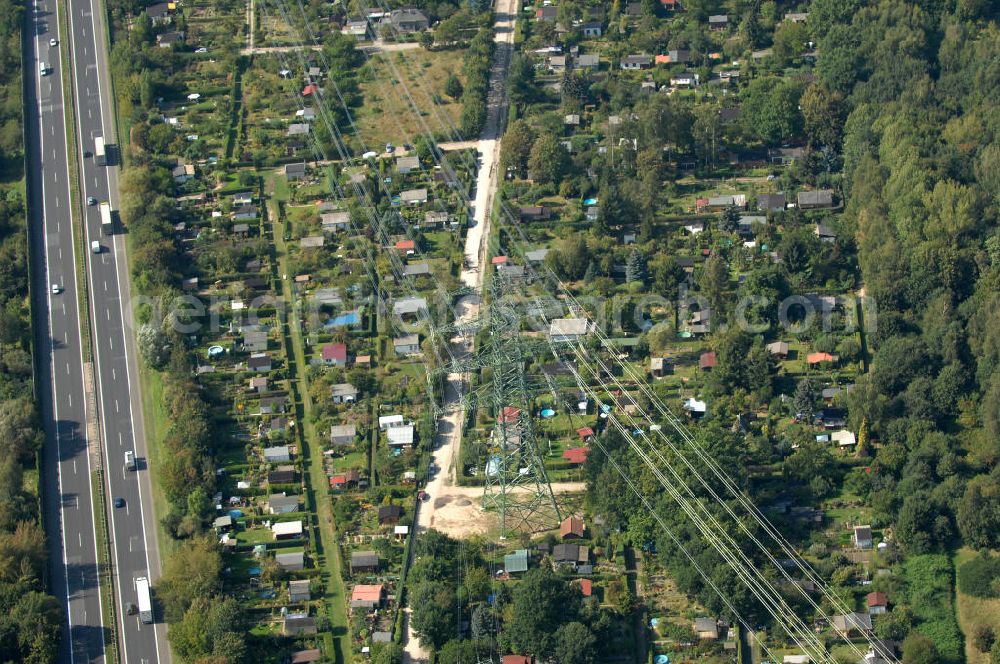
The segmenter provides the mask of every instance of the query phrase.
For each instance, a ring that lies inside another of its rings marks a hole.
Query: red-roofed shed
[[[715,351],[707,351],[709,352],[702,353],[699,359],[699,366],[701,370],[707,371],[713,369],[717,364],[717,357]]]
[[[576,432],[581,439],[585,441],[589,440],[594,434],[594,430],[590,427],[583,427],[576,430]]]
[[[415,249],[415,241],[411,239],[407,239],[403,240],[400,240],[395,243],[395,249],[400,250],[404,250],[409,251]]]
[[[591,597],[593,593],[592,581],[589,579],[578,578],[580,579],[575,579],[572,583],[578,587],[584,597]]]
[[[587,448],[579,447],[565,450],[562,455],[562,458],[574,464],[583,464],[586,460],[588,451]]]
[[[510,406],[504,408],[497,418],[498,423],[509,424],[517,423],[520,415],[520,409]]]
[[[310,96],[319,92],[319,88],[314,84],[309,84],[304,87],[302,94],[304,96]]]
[[[503,265],[508,263],[509,257],[507,256],[494,256],[491,260],[491,265]]]

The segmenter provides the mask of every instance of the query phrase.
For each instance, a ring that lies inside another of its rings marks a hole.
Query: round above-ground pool
[[[223,347],[219,345],[213,345],[208,348],[208,357],[213,358],[221,356],[225,351]]]
[[[540,411],[540,416],[543,418],[549,418],[554,417],[556,413],[554,409],[549,408],[545,408]]]
[[[669,664],[670,661],[668,656],[664,654],[659,654],[654,659],[654,664]]]

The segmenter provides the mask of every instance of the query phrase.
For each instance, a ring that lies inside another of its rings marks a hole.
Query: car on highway
[[[43,62],[39,62],[39,72],[40,76],[46,76],[49,72],[48,66],[47,66],[45,62],[41,61]]]
[[[58,42],[56,38],[50,38],[49,43],[50,46],[53,47],[57,46]]]
[[[96,198],[92,196],[88,196],[87,200],[87,204],[88,206],[92,206],[96,205],[98,201],[97,200]]]
[[[91,242],[91,250],[93,254],[99,254],[103,251],[99,241],[95,240]]]
[[[115,497],[113,501],[113,504],[115,508],[121,508],[125,506],[125,502],[124,498],[120,497]]]
[[[131,602],[127,602],[125,605],[126,613],[128,615],[135,615],[138,611],[138,610],[135,604]]]
[[[61,293],[63,289],[62,289],[61,285],[53,283],[52,285],[51,283],[51,290],[52,294],[57,294]]]

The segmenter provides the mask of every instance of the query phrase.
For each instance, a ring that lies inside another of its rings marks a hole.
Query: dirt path
[[[505,124],[507,109],[505,90],[512,49],[514,29],[519,0],[497,0],[494,20],[496,49],[491,69],[487,120],[478,143],[462,142],[447,146],[453,150],[477,146],[481,160],[476,182],[476,192],[464,251],[466,267],[461,274],[462,283],[479,292],[483,284],[482,266],[487,264],[486,255],[489,233],[489,213],[498,181],[497,172],[500,138]],[[445,408],[454,407],[454,411],[439,418],[433,456],[435,471],[425,488],[431,499],[417,507],[416,533],[423,532],[432,527],[453,537],[462,538],[489,531],[491,520],[481,509],[482,488],[456,486],[457,464],[464,414],[457,406],[465,387],[465,378],[460,374],[448,374],[443,403]],[[417,634],[411,629],[407,607],[403,634],[404,664],[427,661],[430,655],[419,643]],[[480,300],[478,294],[461,297],[456,304],[456,320],[472,320],[479,312]],[[456,357],[466,356],[472,352],[471,342],[466,341],[452,347]],[[578,482],[552,486],[554,491],[580,491],[584,488]]]

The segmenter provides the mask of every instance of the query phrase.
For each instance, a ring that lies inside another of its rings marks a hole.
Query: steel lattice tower
[[[490,397],[496,416],[496,426],[487,444],[488,452],[483,508],[498,513],[502,538],[512,530],[530,532],[552,528],[559,523],[561,516],[538,449],[531,419],[529,393],[525,379],[524,366],[528,358],[522,348],[519,334],[521,318],[516,309],[513,286],[505,275],[497,273],[490,284],[489,325],[490,336],[478,363],[492,370],[492,392]]]

